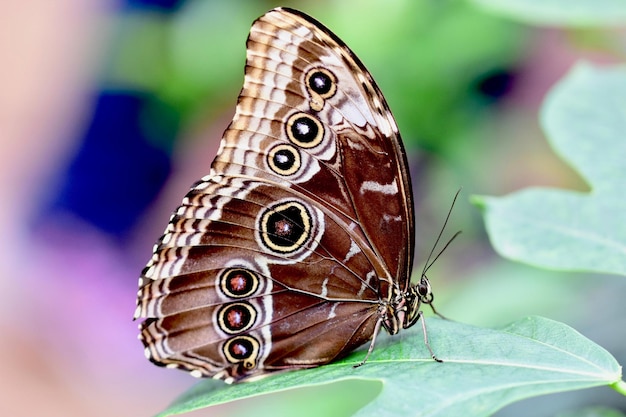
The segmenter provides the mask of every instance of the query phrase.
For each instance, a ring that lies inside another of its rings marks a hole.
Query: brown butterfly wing
[[[141,278],[136,318],[146,318],[140,329],[148,358],[160,365],[185,368],[198,376],[211,376],[231,381],[278,370],[319,366],[345,354],[371,338],[378,318],[379,301],[390,296],[389,286],[393,281],[403,288],[407,287],[413,248],[413,209],[406,161],[395,123],[381,94],[362,64],[340,40],[315,20],[289,9],[275,9],[254,22],[249,36],[245,80],[233,121],[226,131],[210,174],[194,186],[173,216]]]

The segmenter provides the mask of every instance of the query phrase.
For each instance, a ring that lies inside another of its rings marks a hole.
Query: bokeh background
[[[586,190],[578,175],[552,153],[538,125],[538,110],[546,92],[580,58],[603,64],[623,61],[624,30],[596,27],[573,29],[531,26],[493,15],[464,0],[243,1],[159,0],[33,0],[3,4],[0,31],[0,141],[0,231],[0,354],[4,360],[0,380],[0,416],[150,416],[160,410],[196,381],[185,373],[156,368],[144,358],[133,316],[138,276],[172,212],[194,181],[207,173],[223,131],[231,119],[242,82],[246,35],[253,20],[273,7],[284,5],[304,10],[328,26],[356,52],[375,77],[395,115],[409,154],[417,206],[417,265],[425,260],[458,188],[463,188],[447,232],[464,231],[429,272],[439,310],[453,319],[482,326],[498,326],[527,315],[542,315],[570,324],[626,363],[623,325],[625,284],[617,277],[543,271],[499,259],[489,246],[479,211],[467,201],[472,194],[501,195],[532,184]],[[348,415],[375,394],[378,388],[357,381],[244,401],[193,413],[198,416],[276,415],[277,408],[299,407],[311,415]],[[499,416],[547,416],[588,405],[625,405],[618,395],[606,388],[525,401],[500,411]]]

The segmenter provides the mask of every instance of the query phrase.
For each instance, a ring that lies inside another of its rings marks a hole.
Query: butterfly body
[[[143,318],[140,337],[151,360],[160,365],[186,369],[196,376],[210,376],[231,382],[283,370],[319,366],[340,357],[371,340],[383,326],[391,335],[414,324],[420,317],[420,305],[431,301],[430,285],[424,276],[418,285],[410,285],[414,239],[413,203],[407,162],[397,126],[380,91],[361,62],[334,34],[310,17],[289,9],[274,9],[254,22],[248,41],[244,84],[232,122],[225,133],[209,174],[194,185],[172,217],[142,275],[135,318]]]

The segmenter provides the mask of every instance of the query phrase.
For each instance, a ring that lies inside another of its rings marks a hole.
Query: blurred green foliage
[[[384,92],[397,119],[407,146],[446,154],[446,149],[464,141],[472,141],[472,132],[492,103],[491,98],[481,94],[477,86],[485,78],[499,72],[514,71],[525,43],[526,31],[519,26],[490,16],[459,0],[423,1],[400,0],[388,3],[377,0],[339,2],[295,2],[291,5],[311,14],[330,28],[354,50],[372,73]],[[189,1],[174,15],[165,17],[157,13],[128,14],[119,22],[113,51],[103,74],[103,81],[112,88],[148,90],[156,93],[160,100],[179,110],[185,120],[192,120],[197,113],[217,112],[233,110],[236,97],[242,83],[247,32],[253,20],[275,5],[270,2],[248,2]]]

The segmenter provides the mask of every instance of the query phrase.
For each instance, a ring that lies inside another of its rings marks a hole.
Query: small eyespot
[[[307,149],[312,148],[320,144],[324,136],[324,128],[321,122],[316,118],[306,113],[301,112],[293,115],[289,118],[286,124],[286,132],[288,137],[291,142],[300,147]]]
[[[256,366],[256,361],[260,348],[260,343],[254,338],[250,336],[238,336],[230,339],[224,344],[222,350],[227,360],[231,363],[238,363],[243,362],[244,368],[251,369]]]
[[[242,298],[250,296],[256,292],[259,286],[260,281],[257,274],[249,270],[242,268],[229,268],[222,272],[219,279],[220,288],[225,295],[231,298]]]
[[[281,144],[271,149],[268,155],[268,164],[271,170],[277,174],[283,176],[287,176],[292,175],[298,171],[301,166],[301,161],[299,152],[294,146],[287,144]]]
[[[229,334],[235,334],[240,333],[249,329],[253,326],[256,321],[257,312],[252,305],[242,302],[224,305],[217,313],[217,321],[221,330]]]
[[[324,68],[313,68],[307,73],[305,77],[308,90],[317,94],[323,99],[327,99],[333,96],[337,90],[337,85],[336,78],[332,72]]]

